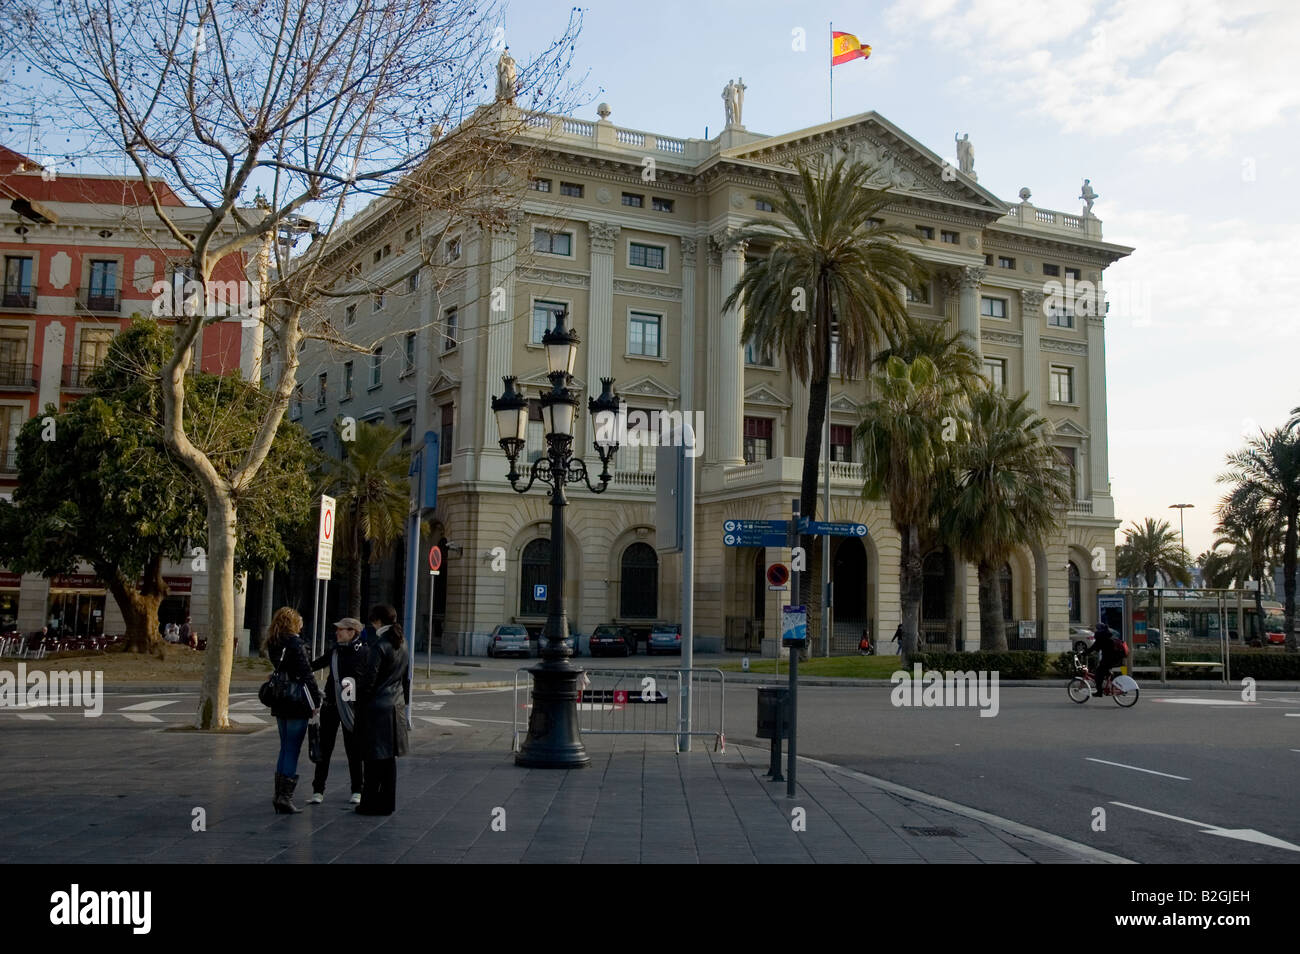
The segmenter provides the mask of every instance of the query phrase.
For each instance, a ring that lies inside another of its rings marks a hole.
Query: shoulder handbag
[[[311,697],[305,686],[300,687],[303,692],[299,692],[300,686],[287,672],[280,669],[279,665],[283,662],[284,650],[282,649],[274,671],[258,690],[259,701],[269,708],[286,708],[302,704],[300,695],[307,695],[307,709],[311,709]]]

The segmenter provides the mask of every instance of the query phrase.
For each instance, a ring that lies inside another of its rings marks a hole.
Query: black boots
[[[300,813],[301,809],[293,804],[292,798],[298,779],[297,775],[287,776],[276,773],[275,778],[275,794],[273,803],[276,813],[290,814]]]

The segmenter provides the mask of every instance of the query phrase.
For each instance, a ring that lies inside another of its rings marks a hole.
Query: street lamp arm
[[[585,460],[581,458],[572,458],[568,464],[568,471],[565,482],[576,484],[580,479],[592,493],[599,494],[608,489],[611,476],[608,471],[608,461],[604,462],[604,467],[598,478],[598,484],[594,485],[591,481]]]
[[[540,480],[548,484],[553,483],[550,471],[550,463],[548,458],[542,457],[531,465],[527,484],[521,487],[518,482],[521,476],[514,468],[513,463],[510,471],[506,476],[513,490],[521,494],[528,492],[536,481]]]

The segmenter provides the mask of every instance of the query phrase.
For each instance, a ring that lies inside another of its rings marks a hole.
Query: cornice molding
[[[542,284],[584,289],[590,287],[590,278],[587,273],[583,273],[557,269],[542,268],[531,266],[520,266],[516,274],[519,280]]]
[[[1017,332],[997,331],[993,330],[981,329],[981,339],[995,343],[1012,345],[1019,347],[1023,347],[1023,339],[1021,334]]]
[[[680,302],[682,298],[682,290],[677,287],[661,285],[648,282],[623,279],[613,279],[613,291],[617,294],[645,297],[674,302]]]
[[[1077,355],[1087,355],[1089,351],[1087,344],[1083,342],[1071,341],[1054,338],[1041,337],[1039,342],[1040,350]]]

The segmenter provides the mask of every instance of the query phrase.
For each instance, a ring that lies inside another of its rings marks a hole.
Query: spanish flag
[[[871,46],[861,44],[855,35],[842,32],[832,32],[832,65],[839,65],[858,57],[865,58],[869,57],[872,50]]]

